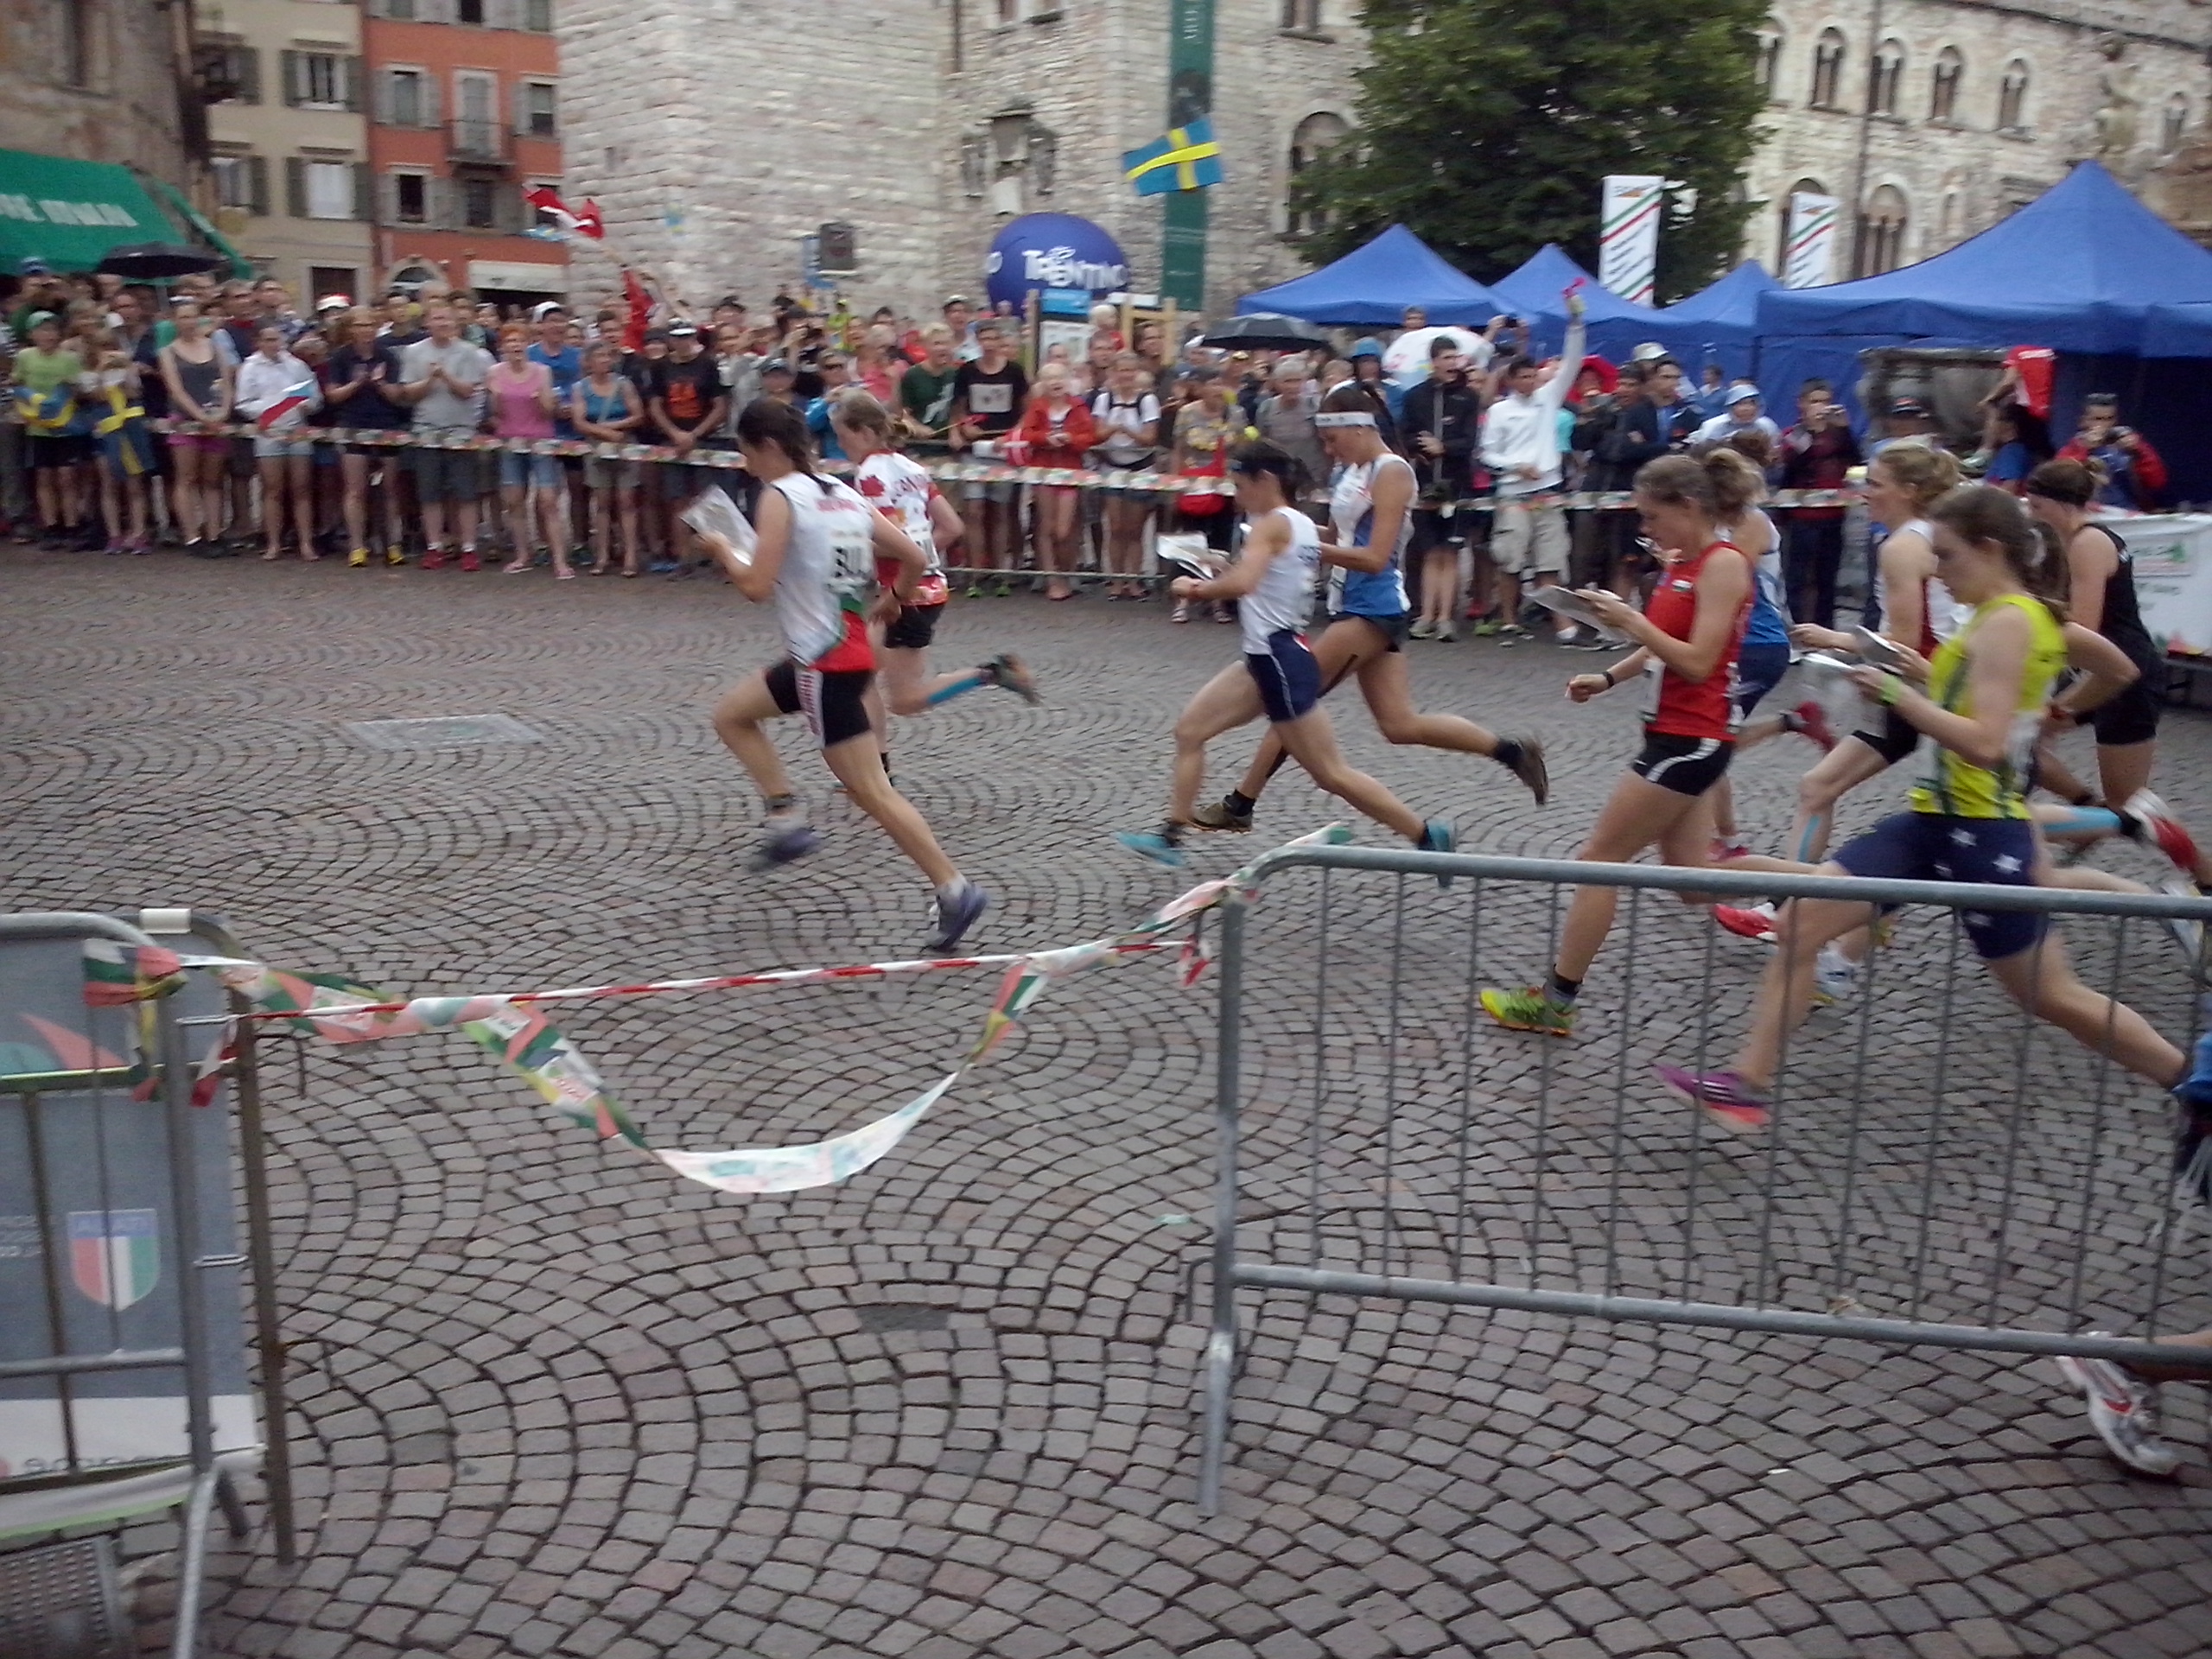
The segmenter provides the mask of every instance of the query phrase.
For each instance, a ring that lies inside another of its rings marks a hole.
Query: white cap
[[[1667,357],[1669,353],[1666,347],[1658,341],[1647,341],[1634,346],[1630,360],[1637,362],[1647,362]]]
[[[335,309],[349,309],[352,306],[352,300],[345,295],[330,294],[323,296],[316,302],[315,309],[318,314]]]

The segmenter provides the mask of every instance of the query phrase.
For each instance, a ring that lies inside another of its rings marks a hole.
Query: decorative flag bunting
[[[1124,174],[1141,196],[1199,189],[1224,183],[1225,175],[1209,116],[1171,130],[1154,143],[1122,154]]]
[[[94,1007],[143,1002],[175,987],[181,969],[209,969],[254,1007],[246,1019],[277,1019],[340,1045],[456,1029],[507,1065],[562,1116],[714,1190],[741,1196],[802,1190],[840,1182],[880,1160],[969,1071],[987,1058],[1054,981],[1128,956],[1177,948],[1160,937],[1220,903],[1232,891],[1252,892],[1249,867],[1177,895],[1139,925],[1109,938],[1010,957],[928,959],[504,995],[418,998],[399,1002],[340,976],[298,974],[225,957],[188,957],[92,940],[85,945],[86,998]],[[697,1152],[655,1150],[587,1059],[532,1004],[553,1001],[869,978],[1002,963],[1007,966],[980,1034],[950,1074],[898,1109],[837,1137],[799,1146]],[[205,1104],[235,1046],[236,1018],[226,1023],[225,1038],[196,1070],[195,1103]],[[1192,984],[1211,960],[1195,931],[1180,946],[1181,983]],[[1332,823],[1287,845],[1339,844],[1351,839],[1347,826]]]
[[[1657,176],[1609,175],[1602,180],[1601,220],[1599,281],[1600,286],[1636,304],[1649,306],[1655,297],[1656,245],[1665,200],[1665,179]]]

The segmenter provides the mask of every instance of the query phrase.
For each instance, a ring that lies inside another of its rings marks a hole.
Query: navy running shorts
[[[2032,824],[2027,820],[1972,817],[1910,811],[1891,815],[1830,855],[1833,861],[1852,875],[1879,879],[1953,881],[2024,887],[2032,886],[2036,851]],[[2040,913],[2014,911],[1983,912],[1963,910],[1958,915],[1976,952],[1985,961],[2002,960],[2035,945],[2042,937],[2047,918]]]
[[[1786,644],[1753,643],[1741,646],[1737,663],[1733,704],[1738,721],[1747,719],[1755,707],[1786,676],[1790,662],[1789,648]]]
[[[1269,635],[1266,653],[1246,652],[1245,663],[1256,687],[1268,719],[1274,724],[1297,721],[1316,707],[1322,693],[1319,664],[1304,637],[1287,628]]]

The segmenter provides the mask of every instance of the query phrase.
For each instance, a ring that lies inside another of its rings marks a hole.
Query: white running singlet
[[[859,494],[841,481],[795,472],[772,483],[790,505],[791,524],[775,589],[776,613],[789,657],[798,664],[830,671],[863,670],[874,666],[864,622],[866,601],[874,577],[873,557],[874,512]]]
[[[1289,525],[1289,544],[1273,559],[1255,588],[1237,601],[1243,650],[1249,654],[1268,654],[1271,636],[1280,632],[1302,632],[1310,613],[1321,547],[1318,528],[1307,515],[1287,505],[1272,511]]]

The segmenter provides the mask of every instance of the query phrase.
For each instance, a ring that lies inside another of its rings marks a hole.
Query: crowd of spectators
[[[0,355],[13,391],[0,415],[0,508],[18,541],[140,554],[164,537],[198,556],[344,557],[350,564],[461,569],[683,576],[704,568],[683,511],[706,487],[744,488],[730,466],[737,413],[760,397],[799,409],[827,461],[841,459],[830,412],[840,393],[858,387],[896,415],[901,442],[917,458],[1219,480],[1230,446],[1249,431],[1281,444],[1327,484],[1314,418],[1323,393],[1347,380],[1368,393],[1386,442],[1414,464],[1420,488],[1407,576],[1421,593],[1416,638],[1524,637],[1526,589],[1564,583],[1632,594],[1652,568],[1630,514],[1573,505],[1563,494],[1618,491],[1652,458],[1726,443],[1763,460],[1777,488],[1838,491],[1887,442],[1939,442],[1925,404],[1905,397],[1886,405],[1879,434],[1857,434],[1826,382],[1796,388],[1793,419],[1777,423],[1759,388],[1704,365],[1695,379],[1656,345],[1617,365],[1569,341],[1563,358],[1537,361],[1518,321],[1500,317],[1481,332],[1434,330],[1413,309],[1398,334],[1303,353],[1211,349],[1097,308],[1079,345],[1054,342],[1030,365],[1021,320],[953,296],[932,320],[810,308],[785,291],[757,316],[734,295],[693,311],[633,282],[629,300],[579,316],[550,302],[524,310],[454,291],[393,289],[372,308],[327,296],[302,311],[282,283],[180,278],[164,291],[107,276],[62,276],[28,260],[5,300]],[[965,539],[948,555],[977,598],[1039,582],[1049,598],[1151,599],[1150,538],[1173,530],[1227,550],[1235,518],[1223,493],[990,479],[956,485]],[[2050,454],[2048,385],[2018,353],[1988,399],[1978,461],[2009,488]],[[1840,504],[1785,510],[1785,577],[1795,615],[1832,626],[1847,512]],[[2101,461],[2113,505],[2148,506],[2165,480],[2158,456],[2106,400],[2092,400],[2068,453]],[[620,457],[439,447],[483,435],[624,445]],[[421,444],[315,442],[316,428],[410,432]]]

